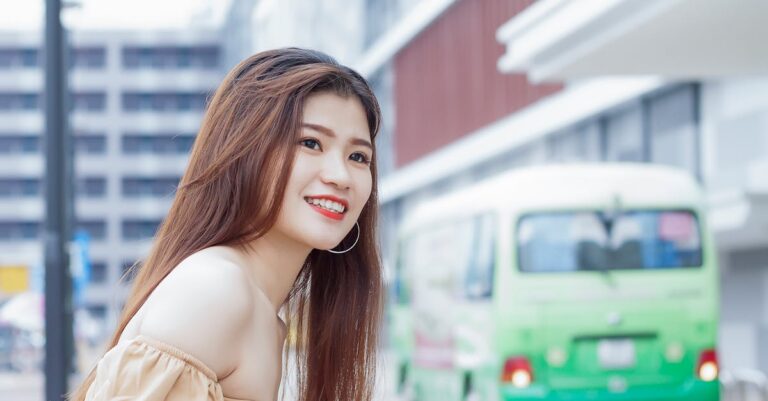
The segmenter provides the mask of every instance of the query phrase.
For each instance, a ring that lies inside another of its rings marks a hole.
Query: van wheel
[[[467,371],[464,375],[463,386],[464,384],[463,390],[463,394],[462,401],[481,401],[480,393],[476,390],[472,379],[472,375]]]
[[[416,394],[414,387],[410,382],[406,382],[403,387],[398,397],[398,401],[417,401]]]
[[[397,401],[415,401],[417,398],[415,389],[412,381],[409,376],[408,367],[406,364],[401,364],[398,370],[398,374],[396,396]]]
[[[478,391],[472,390],[465,395],[464,401],[481,401],[482,399]]]

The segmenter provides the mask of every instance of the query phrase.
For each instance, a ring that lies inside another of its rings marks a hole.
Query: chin
[[[345,238],[341,234],[328,230],[314,230],[307,232],[297,233],[296,239],[314,249],[323,250],[331,249],[337,246]]]
[[[323,250],[329,250],[334,248],[338,246],[343,239],[336,241],[330,241],[326,240],[320,241],[314,241],[313,243],[313,247],[314,249]]]

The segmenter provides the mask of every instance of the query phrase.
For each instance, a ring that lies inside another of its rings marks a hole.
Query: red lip
[[[316,211],[321,214],[332,219],[337,220],[342,220],[345,214],[341,213],[337,213],[323,208],[310,203],[306,203],[310,206]],[[345,212],[348,208],[348,203],[346,200],[330,195],[320,195],[316,196],[308,196],[305,198],[318,199],[323,199],[339,203],[343,205]]]
[[[307,204],[310,206],[316,211],[324,215],[325,216],[335,220],[342,220],[344,216],[340,213],[336,213],[312,204]]]

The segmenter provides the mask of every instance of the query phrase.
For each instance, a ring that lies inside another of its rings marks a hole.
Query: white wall
[[[750,214],[740,230],[750,230],[743,238],[725,249],[720,248],[721,286],[721,316],[719,354],[723,368],[728,370],[757,369],[768,371],[768,245],[768,232],[759,233],[752,228],[755,220],[766,220],[768,210],[755,203],[755,195],[768,194],[768,77],[757,77],[719,80],[705,83],[701,86],[701,119],[702,171],[705,184],[712,195],[727,193],[737,194],[750,202]]]
[[[702,165],[704,180],[710,190],[757,190],[763,192],[768,191],[768,177],[762,170],[768,170],[768,76],[751,78],[733,79],[711,82],[702,85],[701,109],[702,115]]]

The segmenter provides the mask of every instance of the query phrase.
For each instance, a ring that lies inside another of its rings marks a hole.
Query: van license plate
[[[616,369],[629,368],[634,366],[636,362],[636,353],[634,343],[631,339],[608,339],[599,341],[597,350],[599,363],[602,368],[609,369]]]

